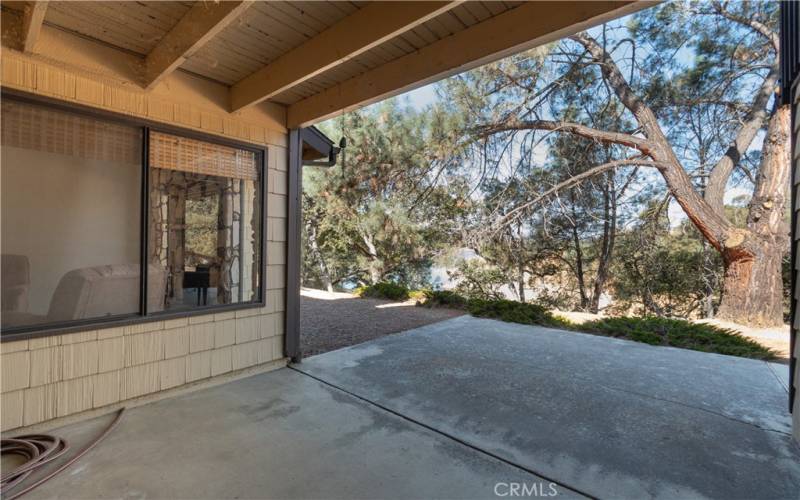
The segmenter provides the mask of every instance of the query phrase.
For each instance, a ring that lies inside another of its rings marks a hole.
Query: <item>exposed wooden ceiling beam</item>
[[[304,127],[339,114],[401,93],[521,51],[553,41],[650,6],[657,2],[607,1],[583,1],[573,2],[551,1],[547,2],[529,2],[438,41],[415,52],[399,58],[289,106],[287,113],[287,126],[291,128]]]
[[[151,51],[146,57],[144,67],[144,87],[150,89],[155,85],[165,76],[176,69],[188,58],[246,10],[254,1],[223,1],[215,2],[197,1],[191,8]]]
[[[415,2],[374,2],[360,9],[304,43],[234,85],[231,90],[231,109],[234,111],[269,98],[323,72],[429,20],[461,3],[457,1],[419,1]]]
[[[23,48],[24,52],[32,52],[41,31],[45,16],[48,2],[46,1],[33,1],[31,2],[26,2],[23,9],[22,32],[22,39],[21,44]]]

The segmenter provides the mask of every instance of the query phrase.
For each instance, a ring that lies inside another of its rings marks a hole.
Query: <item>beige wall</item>
[[[66,101],[137,116],[143,118],[262,145],[268,148],[268,192],[266,307],[69,334],[0,344],[2,375],[0,401],[2,430],[12,429],[115,404],[121,401],[147,396],[243,370],[272,369],[282,364],[284,327],[288,143],[284,107],[271,104],[258,105],[235,114],[227,114],[227,92],[223,86],[177,71],[148,93],[129,83],[130,55],[45,27],[36,50],[50,57],[23,54],[3,47],[1,85]]]

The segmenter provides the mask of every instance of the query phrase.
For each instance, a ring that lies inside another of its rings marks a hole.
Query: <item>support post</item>
[[[300,129],[292,129],[289,133],[288,197],[287,218],[287,247],[286,270],[286,329],[286,336],[284,345],[285,355],[295,362],[300,362],[302,357],[300,346],[300,306],[301,226],[302,156],[302,135]]]

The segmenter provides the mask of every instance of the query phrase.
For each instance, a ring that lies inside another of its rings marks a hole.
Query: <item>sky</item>
[[[437,96],[435,90],[435,84],[429,84],[401,95],[404,97],[408,97],[410,105],[416,110],[419,111],[432,104],[437,101]]]
[[[429,105],[437,101],[435,83],[431,83],[410,92],[407,92],[401,96],[404,98],[408,97],[409,102],[414,109],[420,111]]]

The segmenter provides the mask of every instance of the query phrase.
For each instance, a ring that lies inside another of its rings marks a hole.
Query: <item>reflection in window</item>
[[[260,216],[261,196],[256,154],[250,151],[154,132],[150,136],[150,209],[148,257],[151,266],[167,269],[167,285],[163,292],[163,302],[167,310],[180,310],[215,305],[234,304],[259,300],[260,274]],[[148,307],[154,295],[148,292]]]
[[[5,98],[2,103],[2,170],[0,176],[2,213],[2,327],[4,331],[19,327],[36,327],[131,314],[139,312],[140,288],[141,129],[35,104]],[[159,269],[151,269],[153,283],[158,283]]]

